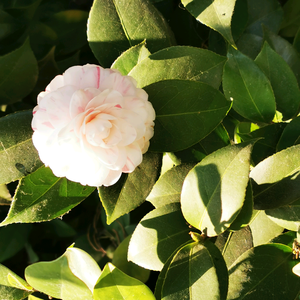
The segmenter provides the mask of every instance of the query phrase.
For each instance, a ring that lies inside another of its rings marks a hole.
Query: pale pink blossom
[[[135,80],[129,76],[123,76],[117,71],[90,64],[83,66],[75,66],[70,68],[62,75],[56,76],[47,87],[45,91],[38,95],[38,104],[33,111],[32,127],[34,131],[32,139],[42,161],[45,165],[50,167],[54,174],[59,177],[65,177],[72,181],[91,186],[109,186],[117,182],[122,173],[131,173],[142,161],[142,154],[148,150],[150,140],[153,135],[155,113],[147,94],[144,90],[137,88]]]

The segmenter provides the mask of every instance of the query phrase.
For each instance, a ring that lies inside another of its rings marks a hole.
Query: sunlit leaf
[[[279,151],[283,150],[291,146],[296,145],[300,143],[300,117],[298,117],[294,119],[289,123],[288,123],[283,132],[278,142],[276,150]]]
[[[165,206],[160,207],[150,212],[140,221],[133,234],[129,245],[128,256],[129,260],[145,268],[153,270],[161,270],[164,264],[172,253],[180,246],[191,239],[188,233],[190,230],[185,221],[180,210],[180,206],[179,203],[172,203]]]
[[[181,207],[184,216],[189,223],[209,236],[215,236],[225,231],[236,218],[243,206],[247,184],[250,164],[251,144],[245,145],[239,144],[222,148],[204,158],[204,159],[191,170],[185,179],[182,190],[181,199]]]

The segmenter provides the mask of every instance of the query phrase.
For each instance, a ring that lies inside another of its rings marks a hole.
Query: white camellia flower
[[[33,111],[32,127],[34,131],[32,139],[42,161],[45,165],[50,167],[57,177],[65,177],[72,181],[91,186],[109,186],[117,182],[123,172],[130,173],[142,162],[142,154],[148,150],[149,140],[153,135],[155,112],[145,91],[136,87],[136,81],[129,76],[122,76],[118,71],[110,69],[104,69],[100,66],[88,64],[84,66],[75,66],[70,68],[62,75],[56,76],[47,87],[45,92],[41,92],[38,96],[38,104]]]

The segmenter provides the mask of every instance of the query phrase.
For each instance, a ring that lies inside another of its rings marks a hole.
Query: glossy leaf
[[[153,187],[147,199],[150,202],[157,208],[168,204],[176,202],[180,202],[180,196],[183,183],[186,176],[190,170],[195,164],[181,164],[174,167],[169,170],[160,177]]]
[[[149,94],[149,98],[156,112],[155,127],[155,134],[150,143],[150,150],[161,152],[173,152],[185,149],[195,144],[216,128],[226,115],[230,107],[231,103],[225,99],[222,93],[208,85],[201,82],[185,80],[167,80],[155,83],[145,87],[145,91]]]
[[[88,24],[88,38],[89,44],[95,56],[103,67],[109,67],[112,63],[122,52],[146,39],[150,52],[155,52],[161,49],[175,44],[174,38],[166,22],[161,15],[149,1],[132,0],[131,2],[123,1],[116,2],[111,0],[95,0],[90,12]]]
[[[291,268],[298,262],[292,260],[292,249],[287,246],[279,244],[271,244],[267,245],[263,245],[250,249],[239,258],[235,262],[229,269],[229,283],[228,300],[235,299],[269,299],[272,294],[274,299],[295,299],[299,292],[299,287],[300,279],[291,272]]]
[[[250,164],[251,144],[246,145],[241,144],[224,147],[207,156],[189,172],[184,182],[181,195],[181,206],[184,217],[191,225],[200,230],[209,236],[216,236],[225,231],[236,218],[243,206],[248,179]]]
[[[127,75],[133,68],[134,67],[144,59],[148,57],[151,53],[149,51],[146,46],[146,42],[144,40],[143,42],[137,45],[132,47],[126,51],[121,54],[114,62],[111,67],[112,69],[116,69],[121,72],[122,75]]]
[[[284,15],[284,19],[281,25],[280,34],[283,36],[287,37],[291,37],[295,36],[296,33],[300,26],[300,5],[299,1],[295,0],[289,0],[284,4],[283,9]]]
[[[275,100],[271,85],[268,79],[252,60],[240,52],[230,48],[227,55],[228,59],[224,67],[223,84],[224,93],[227,99],[233,101],[233,109],[244,117],[254,122],[262,122],[267,123],[271,122],[275,114],[276,107],[275,106]]]
[[[62,256],[55,260],[50,262],[39,262],[28,266],[25,270],[25,277],[28,283],[32,285],[37,290],[56,298],[67,300],[76,299],[82,299],[91,300],[93,299],[92,294],[94,287],[101,273],[99,266],[87,253],[80,249],[76,248],[68,248],[66,252]]]
[[[300,155],[299,148],[300,150],[300,145],[296,145],[281,151],[267,158],[261,162],[251,170],[250,176],[258,185],[269,183],[275,184],[284,178],[290,176],[294,174],[300,170]]]
[[[278,225],[269,219],[266,215],[264,211],[254,211],[252,219],[250,223],[250,228],[252,233],[253,241],[253,245],[256,246],[264,244],[268,242],[283,232],[284,228]]]
[[[150,274],[150,270],[145,269],[135,264],[127,259],[128,249],[131,236],[127,236],[120,244],[114,252],[112,262],[113,265],[126,274],[139,280],[144,283],[149,279]]]
[[[288,123],[283,132],[278,142],[276,149],[278,151],[280,151],[292,146],[296,145],[300,143],[300,117],[298,117],[294,119],[289,123]]]
[[[253,195],[252,186],[249,180],[246,190],[245,198],[243,206],[238,215],[231,225],[230,224],[229,230],[233,231],[237,231],[247,226],[249,223],[251,219],[253,211]]]
[[[143,157],[143,162],[137,167],[133,173],[128,174],[124,174],[121,178],[115,185],[108,187],[103,186],[98,188],[99,195],[106,212],[108,225],[121,216],[128,213],[143,203],[150,192],[158,177],[160,171],[162,158],[161,154],[147,152]]]
[[[293,202],[288,205],[285,205],[277,208],[271,209],[267,209],[265,212],[268,217],[274,222],[280,226],[289,230],[296,231],[298,231],[298,228],[300,224],[300,200],[298,197],[298,200]]]
[[[203,1],[195,0],[182,0],[182,2],[185,7],[197,20],[220,33],[231,45],[235,47],[235,44],[232,36],[231,29],[231,21],[235,5],[236,0],[226,0],[225,2],[221,0],[207,0]]]
[[[119,300],[134,300],[138,299],[149,300],[156,300],[153,294],[149,288],[141,282],[134,278],[128,276],[114,266],[109,262],[104,268],[100,277],[99,278],[94,290],[93,297],[94,300],[110,299]]]
[[[21,278],[13,272],[4,266],[0,264],[0,300],[20,300],[25,298],[29,296],[33,291],[33,289]]]
[[[30,47],[30,45],[28,38],[23,45],[19,48],[7,54],[0,57],[0,104],[7,104],[15,102],[29,94],[34,87],[37,79],[38,73],[38,69],[37,62],[33,53]]]
[[[286,40],[283,38],[275,34],[267,28],[264,28],[264,39],[267,41],[271,48],[272,48],[283,58],[293,71],[298,83],[299,86],[300,84],[300,59],[298,54],[294,47]]]
[[[95,188],[81,185],[77,183],[69,181],[65,178],[59,178],[55,177],[49,168],[41,167],[40,169],[22,179],[19,184],[9,212],[5,220],[1,224],[1,226],[13,223],[26,223],[47,221],[58,217],[64,214],[77,205],[93,192]]]
[[[0,118],[0,170],[1,168],[0,177],[0,183],[8,183],[21,178],[34,171],[42,165],[37,152],[32,143],[31,137],[33,132],[31,128],[32,111],[22,111]]]
[[[226,58],[208,50],[184,46],[175,46],[156,52],[145,59],[135,67],[132,70],[129,75],[135,78],[138,84],[138,87],[142,88],[153,83],[164,80],[173,79],[178,79],[200,81],[208,84],[216,88],[220,87],[223,66]]]
[[[227,293],[227,269],[221,254],[214,244],[208,241],[203,244],[201,243],[191,243],[181,248],[173,258],[166,273],[162,289],[162,300],[188,299],[195,300],[199,300],[203,299],[207,300],[212,299],[218,299],[225,300]]]
[[[290,119],[298,113],[300,102],[300,93],[298,84],[294,74],[288,65],[280,55],[278,54],[265,42],[263,47],[260,53],[255,60],[256,63],[269,79],[273,89],[276,101],[276,109],[282,113],[284,120]]]
[[[164,264],[172,253],[180,246],[184,243],[190,240],[189,232],[190,230],[181,214],[179,203],[172,203],[165,206],[160,207],[150,212],[140,221],[133,234],[129,245],[128,256],[128,260],[129,260],[145,268],[153,270],[161,270]]]
[[[33,227],[29,224],[11,224],[10,226],[2,227],[0,229],[0,262],[2,262],[11,257],[12,257],[22,249],[25,245],[25,244],[28,240],[29,234],[32,228]]]

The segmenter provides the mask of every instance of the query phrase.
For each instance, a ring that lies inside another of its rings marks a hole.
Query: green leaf
[[[197,20],[220,33],[233,47],[235,47],[235,43],[233,39],[230,26],[231,26],[231,21],[235,5],[236,0],[207,0],[203,1],[199,0],[182,0],[182,3],[185,7]]]
[[[296,237],[296,233],[292,231],[288,231],[288,232],[283,233],[277,236],[269,242],[273,243],[277,243],[286,245],[290,247],[291,248],[293,247],[293,243]]]
[[[256,63],[269,79],[273,89],[276,101],[276,109],[282,113],[284,120],[290,119],[298,113],[300,102],[300,93],[298,84],[294,74],[288,65],[280,55],[278,54],[265,42],[263,47],[260,53],[255,60]]]
[[[206,157],[189,172],[184,182],[181,195],[181,207],[184,217],[191,225],[200,230],[209,236],[216,236],[225,231],[236,218],[243,206],[248,179],[250,164],[251,144],[245,145],[239,144],[222,148],[211,154]]]
[[[283,12],[281,6],[277,0],[264,0],[263,2],[259,0],[247,0],[248,4],[248,25],[245,31],[247,33],[251,33],[262,37],[263,35],[262,24],[269,28],[273,31],[277,33],[280,27],[283,16]]]
[[[268,242],[283,232],[284,228],[278,225],[269,219],[266,215],[264,211],[254,211],[252,219],[250,223],[250,228],[252,233],[253,241],[253,245],[256,246],[264,244]]]
[[[276,149],[278,151],[280,151],[292,146],[296,145],[300,143],[300,117],[298,117],[294,119],[289,123],[288,123],[283,132],[278,142]]]
[[[5,227],[0,228],[0,262],[2,262],[11,257],[12,257],[22,249],[27,241],[29,236],[29,234],[32,228],[32,224],[12,224],[12,225]]]
[[[264,39],[267,41],[271,48],[272,48],[283,58],[293,71],[298,83],[299,86],[300,84],[300,59],[298,54],[294,47],[286,40],[283,38],[275,34],[267,28],[264,27]]]
[[[194,165],[195,164],[182,164],[172,168],[162,175],[153,187],[147,199],[150,202],[157,208],[168,204],[176,202],[180,202],[180,196],[183,182],[187,174]]]
[[[132,47],[126,51],[121,54],[114,62],[111,67],[112,69],[116,69],[121,72],[122,75],[127,75],[133,68],[134,67],[144,59],[148,57],[151,53],[149,51],[146,47],[146,43],[144,40],[143,42],[137,45]]]
[[[32,143],[31,137],[33,132],[31,128],[32,111],[22,111],[0,118],[0,167],[1,171],[0,176],[0,184],[7,183],[17,180],[34,171],[42,165],[37,152]]]
[[[59,258],[50,262],[39,262],[28,266],[25,270],[25,277],[28,283],[35,289],[56,298],[67,300],[75,299],[78,300],[82,299],[93,300],[92,293],[95,285],[101,273],[101,271],[97,263],[87,253],[80,249],[71,247]]]
[[[292,260],[292,249],[287,246],[279,244],[270,244],[266,245],[262,245],[251,249],[244,253],[229,269],[229,283],[228,300],[239,299],[243,299],[247,300],[254,299],[270,299],[270,295],[274,299],[296,299],[299,292],[300,279],[291,272],[291,268],[298,262]]]
[[[166,273],[162,289],[162,300],[173,300],[182,299],[199,300],[203,299],[207,300],[212,299],[219,299],[224,300],[226,299],[228,283],[227,282],[227,269],[221,254],[214,244],[208,241],[203,244],[201,243],[191,243],[182,247],[173,258]]]
[[[246,227],[238,231],[231,233],[225,232],[221,235],[218,236],[215,244],[221,251],[222,249],[222,254],[228,268],[232,265],[237,258],[245,252],[253,247],[253,243],[251,231],[249,227]]]
[[[118,269],[113,265],[111,263],[107,263],[102,272],[95,287],[93,295],[95,300],[109,299],[120,300],[134,300],[138,299],[149,300],[156,300],[153,294],[149,288],[141,282],[134,278],[128,276]]]
[[[189,231],[190,230],[182,216],[179,203],[172,203],[153,210],[142,219],[136,228],[133,234],[129,245],[128,256],[129,260],[145,268],[153,270],[161,270],[164,264],[172,253],[180,246],[184,243],[190,240]]]
[[[272,121],[275,114],[276,107],[275,104],[275,100],[270,82],[264,74],[251,59],[240,52],[230,48],[227,55],[228,59],[224,67],[223,84],[224,93],[227,99],[233,101],[233,109],[244,117],[254,122],[261,122],[268,123]]]
[[[0,10],[0,29],[1,27],[0,35],[0,39],[2,43],[4,39],[15,33],[20,29],[22,28],[22,23],[17,19],[12,16],[8,13],[2,10]]]
[[[229,230],[233,231],[237,231],[243,228],[248,225],[251,219],[253,211],[253,197],[252,186],[249,180],[248,185],[248,186],[247,186],[245,198],[243,206],[238,215],[231,225],[230,224]]]
[[[259,53],[261,49],[263,42],[263,38],[260,36],[250,33],[243,33],[242,35],[236,42],[237,47],[239,50],[241,52],[249,57],[254,60]]]
[[[142,88],[153,83],[163,80],[176,79],[199,81],[206,83],[216,88],[220,87],[223,66],[226,58],[207,50],[198,48],[183,46],[174,46],[157,52],[149,56],[133,68],[129,74],[136,79],[138,86]]]
[[[33,289],[21,278],[13,272],[4,266],[0,264],[0,300],[20,300],[25,298],[30,295],[33,291]]]
[[[13,223],[27,223],[47,221],[58,217],[66,213],[81,202],[94,191],[95,188],[81,185],[77,183],[69,181],[65,178],[59,178],[55,177],[49,168],[41,167],[40,169],[22,179],[19,184],[9,212],[5,220],[0,224],[1,226]]]
[[[249,133],[239,133],[238,135],[241,137],[242,141],[248,141],[257,139],[257,141],[254,145],[251,157],[255,165],[260,162],[264,159],[276,153],[276,146],[284,129],[286,125],[285,123],[274,123],[276,124],[271,124],[258,129],[253,131]]]
[[[298,199],[298,200],[293,202],[288,205],[286,205],[273,209],[267,209],[265,212],[266,214],[273,222],[286,229],[294,231],[298,231],[298,228],[300,224],[300,200]],[[298,187],[299,189],[299,185],[298,183]]]
[[[123,174],[120,180],[115,185],[108,187],[102,186],[98,188],[99,195],[106,212],[108,225],[118,218],[134,209],[143,203],[150,192],[158,177],[161,168],[162,154],[148,152],[143,155],[143,162],[137,167],[133,173],[128,174]]]
[[[256,183],[260,185],[262,184],[271,183],[275,184],[284,178],[290,176],[294,174],[300,170],[300,155],[299,148],[300,150],[300,145],[296,145],[281,151],[269,157],[261,162],[252,169],[250,176]]]
[[[150,52],[155,52],[159,50],[175,44],[175,40],[169,28],[167,23],[153,5],[147,0],[118,1],[108,0],[95,0],[91,9],[88,22],[88,30],[87,32],[89,44],[95,56],[103,67],[109,67],[112,63],[122,52],[146,39]]]
[[[112,264],[120,270],[129,276],[133,277],[139,280],[144,283],[149,279],[150,274],[150,270],[145,269],[133,263],[127,259],[128,249],[131,236],[127,236],[119,245],[116,250],[115,250],[113,255]]]
[[[79,49],[83,47],[87,42],[87,37],[86,30],[88,14],[87,12],[79,10],[66,10],[57,13],[48,18],[45,24],[55,31],[57,38],[56,55],[66,55]]]
[[[300,26],[300,4],[298,0],[289,0],[284,4],[283,9],[284,15],[284,19],[281,25],[280,34],[280,35],[288,37],[294,37]]]
[[[19,48],[8,54],[0,56],[0,104],[9,104],[15,102],[24,97],[30,93],[34,87],[36,83],[38,75],[38,69],[37,62],[33,53],[30,47],[30,45],[28,38],[23,45]]]
[[[161,152],[173,152],[185,149],[195,144],[216,128],[226,115],[230,107],[231,103],[225,99],[222,93],[207,84],[201,82],[185,80],[168,80],[155,83],[145,87],[145,91],[149,94],[149,98],[153,106],[156,113],[155,126],[155,134],[150,143],[150,150]]]

